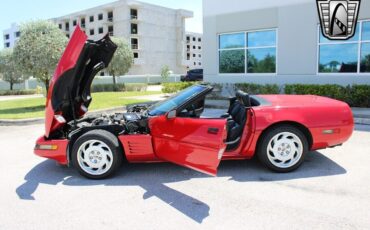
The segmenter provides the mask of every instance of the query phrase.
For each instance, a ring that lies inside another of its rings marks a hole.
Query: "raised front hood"
[[[46,103],[45,122],[45,136],[48,137],[56,130],[61,128],[71,120],[80,118],[86,113],[91,100],[90,87],[95,76],[98,72],[107,67],[111,60],[117,47],[110,39],[108,35],[98,41],[93,41],[87,40],[86,34],[77,26],[60,60],[53,76],[50,82]]]

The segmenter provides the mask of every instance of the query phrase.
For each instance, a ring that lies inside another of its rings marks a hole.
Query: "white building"
[[[356,32],[352,39],[337,41],[329,41],[323,37],[320,30],[317,6],[315,0],[274,0],[256,1],[234,0],[203,0],[204,32],[203,56],[204,78],[206,82],[234,83],[238,82],[290,84],[298,83],[311,84],[370,84],[370,24],[370,0],[361,1]]]
[[[14,46],[16,42],[19,38],[20,37],[19,26],[15,23],[13,23],[10,28],[3,31],[4,48],[10,48],[14,47]]]
[[[50,19],[54,22],[64,31],[67,37],[71,36],[76,26],[80,25],[90,39],[96,40],[102,38],[107,32],[111,35],[127,39],[131,46],[135,57],[134,64],[129,73],[133,75],[155,74],[159,74],[163,66],[167,65],[173,73],[184,73],[187,66],[185,48],[186,44],[185,19],[193,17],[193,12],[181,9],[172,9],[133,0],[119,0],[114,2],[56,18]],[[14,46],[14,42],[9,44],[10,47]]]
[[[187,32],[186,35],[186,44],[185,48],[186,58],[186,65],[187,69],[201,69],[202,67],[202,34],[200,33]]]

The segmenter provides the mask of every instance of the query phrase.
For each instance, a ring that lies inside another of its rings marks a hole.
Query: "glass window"
[[[264,31],[252,32],[248,33],[248,39],[247,43],[248,47],[252,47],[271,46],[275,46],[276,44],[276,34],[275,30],[271,30],[269,31]]]
[[[262,48],[260,49],[249,49],[247,52],[248,67],[247,72],[250,73],[275,73],[276,71],[276,48]]]
[[[359,40],[360,28],[360,23],[357,23],[356,29],[355,33],[353,37],[347,40],[343,40],[343,41],[348,42],[355,42]],[[319,42],[322,43],[334,43],[332,42],[337,43],[338,41],[338,40],[330,40],[324,37],[321,31],[321,27],[320,30],[320,35]],[[339,41],[340,42],[340,39]]]
[[[243,49],[241,50],[224,50],[220,51],[219,72],[222,73],[245,73],[245,50]]]
[[[354,43],[349,43],[347,44],[323,45],[321,45],[319,50],[320,54],[319,61],[319,73],[336,73],[338,72],[353,73],[357,72],[357,64],[358,44]]]
[[[370,73],[370,43],[363,43],[361,47],[361,57],[360,72],[365,73]]]
[[[245,42],[246,38],[245,37],[245,33],[238,33],[236,34],[230,34],[220,35],[219,39],[220,39],[219,43],[219,48],[221,49],[240,48],[244,48],[245,46]]]
[[[369,40],[370,42],[370,21],[366,21],[368,22],[363,22],[362,27],[362,40]]]
[[[162,115],[182,105],[190,99],[195,97],[208,89],[207,87],[199,85],[195,85],[195,86],[190,87],[167,99],[163,101],[157,103],[149,107],[149,115],[151,116],[155,116]]]

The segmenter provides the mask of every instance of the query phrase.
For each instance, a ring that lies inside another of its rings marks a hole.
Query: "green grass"
[[[15,119],[36,118],[44,116],[45,104],[45,98],[33,98],[29,99],[21,99],[6,101],[0,101],[0,119]],[[149,92],[113,92],[93,93],[92,96],[93,100],[89,108],[90,111],[109,108],[122,106],[132,104],[145,102],[145,100],[139,100],[126,97],[151,95],[158,94],[162,92]]]

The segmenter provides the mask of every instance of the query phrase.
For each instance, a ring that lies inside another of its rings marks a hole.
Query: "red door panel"
[[[203,119],[183,118],[179,117],[171,119],[167,119],[166,116],[160,116],[151,119],[149,124],[152,132],[155,154],[160,158],[167,161],[186,167],[205,173],[215,176],[217,172],[217,168],[220,162],[223,153],[226,147],[224,141],[226,138],[226,120],[222,119]]]

